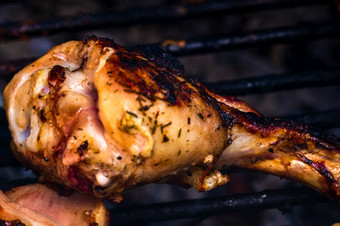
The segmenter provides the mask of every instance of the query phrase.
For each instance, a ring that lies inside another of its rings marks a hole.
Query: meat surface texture
[[[38,184],[33,184],[27,186],[17,187],[5,193],[0,191],[0,222],[4,223],[0,225],[15,225],[36,226],[40,225],[44,226],[51,225],[69,226],[74,225],[84,226],[93,225],[109,225],[109,219],[107,210],[103,202],[99,199],[76,192],[69,194],[60,195],[55,191],[44,185]]]
[[[178,61],[161,50],[152,48],[134,49],[127,49],[107,39],[90,37],[83,41],[71,41],[55,47],[45,55],[16,74],[4,91],[4,103],[13,139],[13,153],[21,162],[39,175],[41,181],[58,183],[69,189],[74,189],[118,202],[122,199],[120,194],[124,189],[151,182],[179,184],[185,186],[192,186],[201,191],[205,191],[228,182],[228,176],[222,174],[219,170],[233,166],[259,170],[299,181],[327,195],[335,200],[339,200],[340,162],[339,147],[301,123],[266,118],[243,102],[233,97],[218,95],[205,88],[202,84],[185,76],[183,67]]]

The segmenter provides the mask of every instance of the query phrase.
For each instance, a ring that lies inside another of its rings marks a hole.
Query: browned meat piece
[[[121,200],[120,194],[124,189],[151,182],[188,184],[200,190],[207,190],[228,182],[228,177],[217,171],[225,167],[237,166],[255,169],[294,179],[339,200],[340,157],[339,150],[335,145],[317,136],[307,126],[292,122],[264,118],[255,110],[236,98],[219,96],[208,90],[201,84],[186,77],[182,67],[178,61],[160,50],[148,48],[141,50],[123,48],[110,40],[91,37],[84,41],[71,41],[55,47],[44,56],[17,73],[4,92],[5,107],[13,139],[13,153],[25,165],[32,168],[44,182],[56,182],[66,187],[93,194],[98,197],[107,197],[116,202]]]
[[[15,225],[36,226],[40,225],[44,226],[51,225],[61,225],[66,226],[77,225],[81,226],[96,225],[109,225],[108,211],[107,211],[103,201],[93,197],[89,197],[83,194],[76,192],[62,196],[53,190],[41,184],[34,184],[15,188],[5,194],[0,191],[0,220],[8,225]]]

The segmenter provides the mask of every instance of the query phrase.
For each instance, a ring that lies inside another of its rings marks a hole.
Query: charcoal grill
[[[144,28],[150,26],[156,28],[165,27],[171,30],[178,24],[190,23],[197,27],[202,23],[207,24],[221,20],[225,22],[227,16],[231,21],[235,16],[244,15],[251,17],[263,14],[277,12],[283,10],[287,13],[293,10],[304,13],[310,10],[314,12],[321,8],[329,14],[322,20],[307,20],[302,23],[251,30],[235,28],[235,31],[224,32],[223,28],[208,34],[200,34],[199,28],[194,36],[184,38],[180,33],[166,37],[161,41],[144,44],[145,41],[128,43],[131,47],[137,44],[149,46],[157,46],[174,55],[182,58],[186,63],[192,57],[198,58],[206,54],[219,54],[223,51],[244,51],[250,48],[264,50],[280,45],[304,46],[311,41],[322,40],[322,43],[329,42],[332,47],[337,47],[340,35],[340,26],[336,1],[314,0],[231,0],[227,1],[164,1],[162,6],[152,6],[116,10],[114,1],[100,1],[101,10],[94,13],[80,14],[62,17],[55,15],[46,19],[13,21],[7,20],[0,21],[0,39],[3,46],[15,43],[28,44],[30,39],[41,38],[63,42],[72,39],[83,39],[85,34],[95,34],[110,33],[113,28],[118,29],[121,33],[134,27]],[[120,224],[145,224],[191,218],[190,224],[196,224],[211,216],[235,212],[256,211],[248,216],[260,219],[254,215],[261,215],[261,210],[275,208],[285,212],[290,211],[293,206],[304,205],[309,211],[313,211],[313,206],[322,206],[328,208],[329,217],[309,217],[313,220],[300,220],[308,225],[316,219],[320,220],[316,224],[321,225],[340,222],[340,215],[336,206],[324,197],[305,187],[298,187],[294,185],[285,189],[255,192],[237,193],[219,196],[191,199],[179,197],[174,201],[168,201],[160,203],[128,204],[124,204],[117,206],[110,205],[110,213],[113,223]],[[207,86],[221,93],[240,96],[261,98],[268,93],[316,87],[319,92],[331,92],[332,100],[323,100],[329,102],[330,108],[311,112],[305,111],[282,117],[303,121],[339,136],[340,111],[338,98],[340,81],[340,65],[336,62],[330,65],[314,65],[302,59],[302,64],[306,66],[290,70],[285,73],[274,73],[267,75],[252,76],[248,78],[236,78],[228,80],[227,75],[223,80],[215,81],[197,74]],[[23,170],[19,163],[12,157],[9,147],[10,136],[4,112],[0,110],[0,142],[1,146],[0,159],[0,173],[16,175]],[[3,86],[8,82],[15,72],[34,60],[37,56],[22,58],[19,52],[16,57],[10,59],[0,56],[0,80]],[[14,180],[10,176],[0,175],[5,182],[0,187],[4,189],[37,181],[25,175]],[[26,5],[27,1],[0,1],[0,7],[9,7],[13,5]],[[226,173],[235,174],[253,174],[235,169],[231,169]],[[335,54],[335,60],[339,61],[339,55]],[[238,183],[236,178],[229,183]],[[248,220],[253,225],[261,225]]]

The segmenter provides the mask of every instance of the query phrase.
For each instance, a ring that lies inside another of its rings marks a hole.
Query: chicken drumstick
[[[106,197],[118,203],[121,199],[120,194],[124,189],[151,182],[165,182],[190,185],[202,191],[227,183],[228,177],[217,171],[225,167],[236,166],[260,170],[299,181],[337,200],[339,199],[340,153],[338,147],[317,135],[305,125],[294,122],[266,118],[237,98],[220,96],[208,90],[200,83],[185,76],[183,68],[177,60],[160,50],[151,48],[137,49],[127,49],[107,39],[91,37],[83,41],[71,41],[55,47],[45,55],[16,74],[4,91],[4,103],[13,139],[13,153],[25,165],[33,169],[43,182],[56,182],[68,188],[94,194],[98,197]]]

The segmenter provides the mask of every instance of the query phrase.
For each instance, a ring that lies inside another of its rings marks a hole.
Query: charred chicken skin
[[[121,193],[124,189],[151,182],[172,183],[192,186],[201,191],[208,190],[228,182],[228,176],[223,174],[218,170],[232,166],[254,169],[297,180],[337,200],[340,196],[340,153],[337,145],[324,139],[306,126],[299,123],[266,118],[243,102],[233,97],[221,96],[209,91],[200,83],[185,76],[183,68],[178,61],[161,50],[152,48],[134,49],[127,49],[107,39],[91,37],[83,41],[71,41],[55,47],[45,55],[16,74],[4,91],[4,103],[13,139],[13,153],[25,166],[29,167],[40,176],[41,181],[58,183],[67,188],[93,194],[98,197],[106,197],[118,203],[121,199]]]

